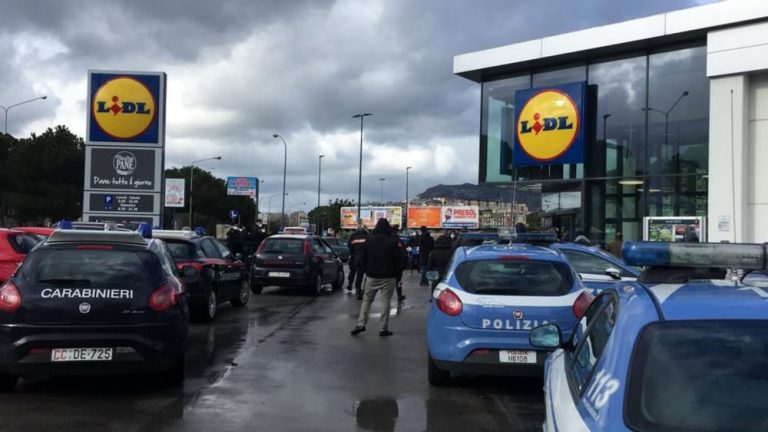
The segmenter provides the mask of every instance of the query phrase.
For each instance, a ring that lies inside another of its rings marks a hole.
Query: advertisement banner
[[[181,208],[185,206],[185,179],[171,178],[165,178],[165,207]]]
[[[409,229],[418,229],[423,226],[432,229],[436,229],[441,227],[441,218],[442,216],[441,207],[408,207],[407,223]]]
[[[362,222],[368,229],[373,229],[377,221],[381,218],[387,219],[392,224],[402,225],[402,207],[361,207]],[[357,217],[357,207],[341,207],[341,224],[343,229],[357,229],[356,221]]]
[[[586,88],[585,81],[567,84],[516,91],[515,106],[518,110],[515,125],[513,159],[515,167],[552,165],[570,163],[584,163],[584,108],[586,97]]]
[[[103,189],[118,190],[136,190],[161,192],[159,181],[162,177],[161,167],[162,150],[156,149],[108,148],[90,146],[86,147],[86,160],[85,173],[87,190]]]
[[[706,219],[703,217],[644,217],[644,235],[643,240],[648,241],[675,242],[686,242],[691,243],[706,242]]]
[[[441,227],[449,229],[454,228],[468,228],[477,229],[479,226],[479,206],[443,206],[441,214]]]
[[[227,195],[256,197],[258,193],[258,179],[255,177],[227,177]]]

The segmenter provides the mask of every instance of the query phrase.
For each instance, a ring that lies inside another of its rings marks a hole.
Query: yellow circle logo
[[[580,118],[576,103],[565,93],[551,88],[540,92],[529,99],[519,112],[516,128],[516,133],[519,146],[530,158],[540,161],[549,161],[557,158],[564,154],[572,145],[577,137],[580,126]]]
[[[139,136],[149,128],[155,117],[156,105],[154,97],[148,88],[141,82],[129,77],[117,77],[106,82],[96,91],[92,103],[92,110],[95,121],[104,133],[114,138],[123,139],[129,139]]]

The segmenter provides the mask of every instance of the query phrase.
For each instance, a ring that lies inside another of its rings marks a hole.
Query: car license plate
[[[536,351],[514,350],[501,350],[499,353],[501,363],[534,364],[536,363]]]
[[[286,272],[269,272],[268,275],[270,277],[290,277],[290,273]]]
[[[113,359],[113,348],[53,348],[51,355],[51,361],[54,362],[81,361],[108,361]]]

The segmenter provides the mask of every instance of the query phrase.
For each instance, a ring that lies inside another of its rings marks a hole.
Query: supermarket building
[[[482,85],[479,183],[512,185],[519,196],[539,196],[543,223],[564,232],[585,232],[594,242],[609,242],[618,231],[627,239],[642,239],[647,217],[706,218],[701,235],[711,242],[768,242],[768,2],[731,0],[459,55],[454,57],[454,73]],[[532,131],[533,118],[524,113],[530,100],[541,99],[541,91],[569,92],[573,85],[581,85],[583,98],[576,122],[564,117],[541,118],[542,137],[548,129],[567,128],[578,129],[579,156],[560,159],[561,153],[541,163],[523,163],[521,148],[526,147],[521,134]]]

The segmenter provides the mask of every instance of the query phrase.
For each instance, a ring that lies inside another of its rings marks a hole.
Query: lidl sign
[[[515,97],[515,106],[517,110],[515,122],[515,144],[513,152],[514,165],[518,167],[525,166],[550,165],[570,163],[580,163],[584,161],[584,127],[583,122],[586,84],[583,82],[517,91]]]
[[[91,71],[89,75],[89,90],[88,141],[92,143],[133,143],[141,145],[151,145],[162,146],[165,94],[165,74],[161,73]]]

